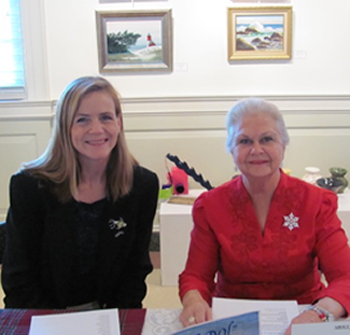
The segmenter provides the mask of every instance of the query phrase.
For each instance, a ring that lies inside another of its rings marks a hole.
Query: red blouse
[[[186,267],[179,279],[181,299],[188,290],[197,289],[210,304],[212,296],[231,298],[297,300],[299,304],[308,304],[326,296],[333,298],[343,305],[346,310],[350,313],[350,250],[345,233],[337,216],[337,196],[332,192],[318,188],[281,172],[281,178],[272,199],[266,222],[264,234],[261,232],[250,197],[242,182],[240,176],[210,191],[203,193],[196,201],[193,208],[194,227],[191,234],[191,242]],[[320,282],[320,269],[325,274],[328,284],[327,288]]]

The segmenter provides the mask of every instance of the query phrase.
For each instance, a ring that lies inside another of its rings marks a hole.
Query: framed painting
[[[292,6],[270,6],[268,7],[240,7],[228,8],[228,61],[238,60],[281,59],[291,59],[292,53]]]
[[[172,71],[172,33],[171,10],[140,10],[138,11],[96,11],[97,35],[100,72],[104,73],[113,72],[163,71]]]

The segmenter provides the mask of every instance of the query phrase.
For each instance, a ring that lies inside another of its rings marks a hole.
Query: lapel
[[[47,216],[45,234],[47,234],[46,243],[47,243],[49,262],[53,276],[53,280],[55,281],[57,290],[57,296],[61,301],[64,305],[65,303],[66,292],[70,284],[73,271],[72,270],[75,265],[75,258],[74,256],[78,254],[75,232],[76,231],[74,226],[76,214],[76,207],[74,202],[72,200],[66,204],[53,206]]]

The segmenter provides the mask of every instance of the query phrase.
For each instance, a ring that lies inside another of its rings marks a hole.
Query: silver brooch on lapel
[[[117,237],[125,233],[124,232],[120,230],[124,228],[128,225],[127,224],[123,219],[124,218],[119,218],[119,220],[110,219],[108,222],[109,226],[111,230],[117,230],[117,234],[116,232],[115,237]]]
[[[295,228],[299,228],[299,226],[298,222],[299,218],[293,215],[295,214],[291,213],[290,212],[289,216],[284,216],[284,221],[283,226],[288,228],[289,230],[293,230]]]

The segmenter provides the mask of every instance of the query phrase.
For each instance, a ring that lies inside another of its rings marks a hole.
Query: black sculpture
[[[173,162],[177,167],[183,170],[186,174],[190,176],[197,182],[201,185],[208,190],[213,189],[213,187],[208,180],[204,180],[202,175],[197,173],[194,168],[190,168],[186,162],[184,161],[180,161],[180,159],[175,155],[168,153],[166,156],[169,160]]]

